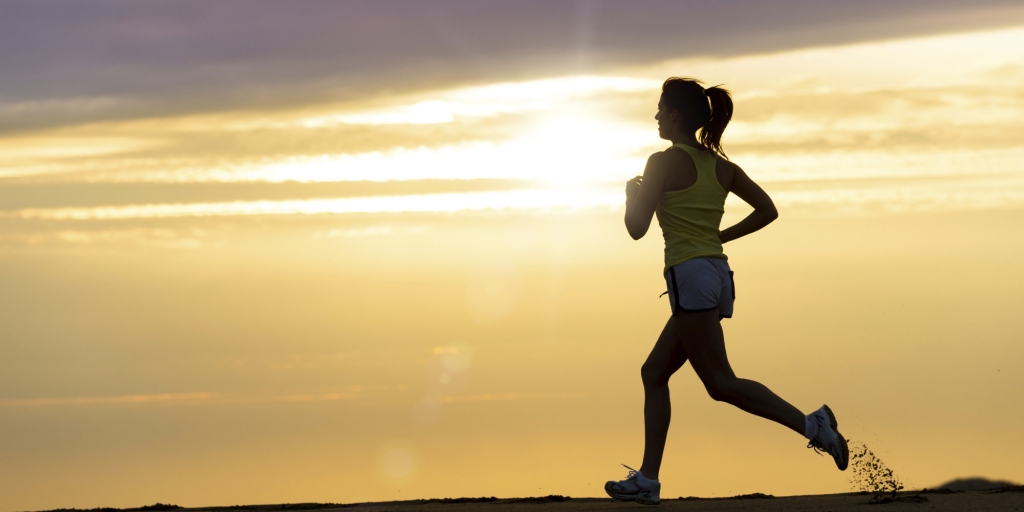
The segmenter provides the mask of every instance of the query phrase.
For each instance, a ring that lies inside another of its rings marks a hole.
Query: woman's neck
[[[682,133],[678,134],[670,139],[675,145],[681,143],[693,147],[698,148],[702,147],[702,146],[693,133]]]

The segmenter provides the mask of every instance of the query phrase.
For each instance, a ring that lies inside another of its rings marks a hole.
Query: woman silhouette
[[[721,245],[757,231],[779,217],[771,198],[735,164],[725,159],[721,144],[722,134],[732,116],[733,106],[729,92],[719,87],[704,88],[694,79],[670,78],[664,82],[656,116],[660,137],[674,142],[671,148],[650,156],[643,174],[627,182],[625,225],[633,239],[644,237],[655,213],[665,239],[665,275],[672,314],[640,371],[644,387],[645,450],[641,469],[630,470],[626,480],[606,482],[605,489],[612,498],[648,504],[660,504],[660,483],[658,479],[671,413],[668,381],[688,360],[714,400],[727,402],[745,411],[782,424],[809,439],[808,447],[830,453],[841,471],[848,465],[848,445],[837,429],[837,420],[827,405],[806,416],[759,382],[738,378],[729,365],[720,321],[733,315],[734,279]],[[719,231],[725,199],[731,191],[753,207],[754,211],[736,225]]]

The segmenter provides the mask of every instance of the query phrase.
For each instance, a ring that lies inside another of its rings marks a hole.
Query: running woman
[[[730,92],[719,87],[703,88],[697,80],[670,78],[664,82],[656,115],[660,137],[674,143],[669,149],[650,155],[643,175],[627,181],[625,224],[632,239],[643,238],[656,214],[665,242],[665,275],[672,314],[640,371],[644,387],[645,450],[640,470],[631,469],[625,480],[607,482],[604,489],[612,498],[654,505],[661,503],[659,474],[671,413],[668,381],[688,360],[712,398],[790,428],[809,439],[808,448],[829,453],[841,471],[848,466],[848,444],[837,429],[837,420],[827,404],[807,416],[758,382],[736,377],[728,361],[720,321],[733,315],[734,279],[721,245],[761,229],[779,217],[771,198],[735,164],[725,158],[720,141],[734,110]],[[736,225],[720,231],[725,199],[731,191],[753,207],[754,211]]]

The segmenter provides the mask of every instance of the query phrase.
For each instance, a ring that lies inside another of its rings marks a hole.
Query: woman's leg
[[[737,378],[727,359],[723,333],[717,309],[711,311],[695,313],[678,312],[670,321],[675,327],[679,342],[697,374],[713,399],[729,403],[745,411],[776,422],[804,436],[805,430],[805,418],[804,414],[760,383],[750,380]]]
[[[645,393],[644,413],[645,425],[645,446],[643,462],[640,471],[647,478],[658,479],[660,467],[671,416],[671,408],[668,384],[670,378],[688,359],[679,340],[675,325],[670,318],[643,366],[641,372]]]

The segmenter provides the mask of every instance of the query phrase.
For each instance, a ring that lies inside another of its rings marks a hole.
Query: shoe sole
[[[660,505],[660,498],[656,499],[652,499],[645,496],[624,494],[617,494],[605,487],[606,493],[613,499],[619,501],[633,501],[645,505]]]
[[[615,495],[608,493],[610,497],[614,500],[627,502],[632,501],[640,504],[647,505],[660,505],[660,500],[655,500],[644,497],[631,496]]]
[[[838,467],[841,471],[845,471],[848,467],[849,453],[847,440],[839,432],[837,426],[837,421],[834,414],[828,406],[824,405],[823,407],[829,418],[831,427],[836,434],[838,438],[842,454],[842,461],[836,461]]]

